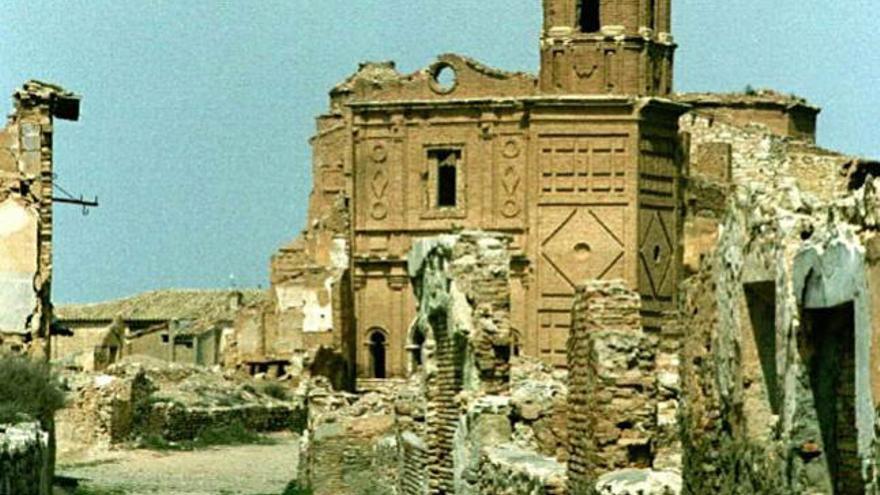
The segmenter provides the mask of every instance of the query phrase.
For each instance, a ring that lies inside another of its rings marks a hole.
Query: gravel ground
[[[61,458],[57,470],[57,475],[76,478],[87,487],[121,490],[126,495],[168,494],[181,495],[279,495],[296,475],[298,457],[297,436],[289,434],[271,436],[278,442],[271,445],[248,445],[212,448],[203,450],[186,452],[136,450],[112,452],[109,458],[65,465]]]

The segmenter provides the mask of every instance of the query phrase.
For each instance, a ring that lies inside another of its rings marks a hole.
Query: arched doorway
[[[370,361],[369,364],[372,378],[383,379],[387,377],[386,349],[387,345],[387,339],[383,331],[378,329],[373,329],[368,338],[368,349]]]

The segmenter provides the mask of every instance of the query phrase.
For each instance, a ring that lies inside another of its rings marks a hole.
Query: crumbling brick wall
[[[409,257],[409,269],[419,306],[417,323],[426,337],[423,352],[427,404],[426,413],[426,443],[428,447],[428,494],[455,494],[456,465],[453,453],[460,406],[458,394],[464,390],[486,393],[500,393],[508,390],[510,349],[509,306],[509,257],[506,238],[502,235],[473,232],[466,232],[458,235],[446,236],[423,241],[414,248]]]
[[[269,296],[267,302],[244,308],[238,318],[227,362],[229,366],[239,367],[248,363],[287,362],[298,368],[304,367],[313,374],[327,377],[337,389],[354,390],[355,358],[356,349],[353,310],[353,293],[349,268],[348,215],[345,198],[340,196],[300,236],[277,252],[271,259]]]
[[[6,126],[0,133],[0,349],[24,352],[49,360],[48,333],[52,318],[50,296],[52,249],[53,160],[52,155],[53,121],[55,117],[76,120],[79,112],[79,98],[57,86],[37,81],[29,81],[12,95],[16,106]]]
[[[568,346],[569,380],[569,459],[568,464],[569,492],[573,494],[589,493],[600,475],[617,469],[651,467],[654,457],[653,444],[656,433],[656,410],[655,359],[656,339],[645,334],[642,329],[639,294],[627,289],[623,281],[590,281],[578,288],[572,314],[573,323]]]
[[[878,331],[875,294],[879,284],[871,253],[878,219],[875,180],[867,180],[859,190],[840,192],[832,201],[820,201],[783,175],[760,184],[738,184],[730,198],[716,250],[705,259],[699,272],[686,283],[681,300],[681,325],[690,332],[682,352],[682,438],[684,449],[684,493],[861,493],[876,485],[876,463],[873,452],[878,376],[876,371],[877,353],[872,350]]]
[[[300,439],[300,454],[298,466],[298,480],[316,495],[392,495],[399,482],[401,468],[398,463],[400,444],[392,407],[395,391],[376,392],[358,396],[350,393],[333,391],[325,379],[318,378],[304,383],[309,425]]]
[[[422,376],[416,375],[407,385],[399,390],[395,398],[394,411],[396,440],[398,445],[398,461],[399,481],[398,492],[403,495],[425,495],[428,491],[428,467],[430,460],[429,446],[427,442],[426,421],[426,414],[427,402]]]

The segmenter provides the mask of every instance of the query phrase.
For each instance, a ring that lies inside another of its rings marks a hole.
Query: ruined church
[[[734,152],[728,136],[704,136],[702,125],[723,121],[738,126],[761,125],[773,134],[803,142],[807,153],[838,165],[851,157],[813,151],[818,110],[799,98],[766,91],[743,94],[679,94],[673,92],[673,62],[676,46],[671,30],[671,0],[545,0],[538,75],[505,72],[460,55],[446,54],[424,69],[409,75],[398,73],[393,62],[368,62],[330,91],[328,112],[318,116],[313,148],[313,183],[306,230],[271,258],[271,287],[266,301],[241,311],[226,359],[254,371],[281,374],[304,363],[342,387],[407,376],[421,365],[424,338],[416,322],[416,304],[407,267],[407,255],[419,239],[465,230],[485,230],[509,235],[510,293],[509,341],[496,352],[531,356],[564,369],[576,286],[586,280],[623,280],[641,296],[640,315],[645,329],[660,335],[664,313],[675,309],[678,285],[713,245],[718,217],[702,206],[688,210],[705,191],[688,178],[700,176],[731,182]],[[723,209],[724,191],[710,196],[717,214]]]
[[[584,279],[625,279],[642,294],[644,314],[649,320],[671,306],[676,285],[680,278],[678,241],[681,224],[677,208],[682,154],[678,141],[678,119],[690,107],[671,98],[674,43],[670,31],[670,0],[633,2],[546,0],[539,75],[504,72],[459,55],[445,54],[427,68],[407,76],[397,72],[393,63],[363,63],[356,73],[330,91],[330,109],[317,118],[318,130],[312,141],[314,188],[309,205],[309,224],[305,234],[274,256],[272,267],[273,308],[259,312],[259,332],[272,335],[269,345],[239,344],[244,359],[270,361],[290,350],[331,347],[364,378],[404,377],[418,364],[422,338],[413,323],[417,306],[409,286],[406,255],[416,240],[462,229],[484,229],[511,235],[511,335],[513,351],[535,356],[553,365],[564,366],[574,286]]]

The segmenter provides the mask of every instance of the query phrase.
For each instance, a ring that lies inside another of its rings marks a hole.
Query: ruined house
[[[52,314],[51,300],[53,168],[52,144],[54,119],[78,120],[80,97],[57,86],[37,81],[29,81],[13,94],[14,110],[0,134],[0,351],[24,352],[38,358],[47,358],[49,351],[49,337]]]
[[[118,300],[87,304],[71,304],[58,307],[52,339],[52,360],[68,367],[89,371],[99,371],[128,355],[141,355],[172,362],[210,366],[223,364],[227,348],[231,343],[234,324],[240,310],[247,305],[256,303],[263,298],[262,292],[253,290],[166,290],[149,292]]]

